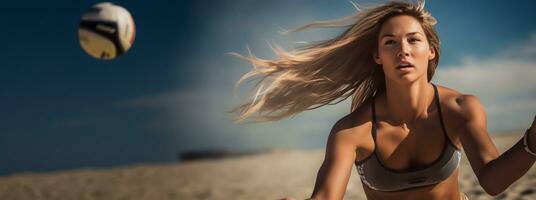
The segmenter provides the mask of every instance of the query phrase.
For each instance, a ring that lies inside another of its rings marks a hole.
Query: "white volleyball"
[[[135,35],[135,26],[134,21],[129,11],[122,7],[108,2],[100,3],[93,6],[87,11],[83,15],[78,28],[79,40],[81,47],[90,55],[95,58],[108,60],[113,59],[129,50],[134,41]]]

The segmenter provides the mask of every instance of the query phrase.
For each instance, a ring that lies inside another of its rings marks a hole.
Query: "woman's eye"
[[[393,40],[389,40],[384,43],[387,45],[392,44],[395,42]]]
[[[415,38],[413,38],[409,39],[409,42],[412,43],[417,41],[421,41],[420,40]]]

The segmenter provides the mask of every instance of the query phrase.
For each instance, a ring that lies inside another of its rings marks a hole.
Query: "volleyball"
[[[94,5],[83,14],[78,29],[79,41],[81,46],[84,51],[93,57],[99,59],[108,60],[113,59],[127,52],[133,44],[135,36],[135,25],[132,17],[128,10],[120,6],[107,2],[103,2]]]

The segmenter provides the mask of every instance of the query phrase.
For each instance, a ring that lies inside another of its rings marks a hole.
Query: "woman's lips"
[[[398,65],[397,70],[403,71],[405,72],[410,71],[414,69],[414,66],[410,65],[406,65],[408,66],[399,66]]]

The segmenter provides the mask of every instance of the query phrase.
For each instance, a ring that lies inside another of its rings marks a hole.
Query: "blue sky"
[[[0,81],[0,174],[30,171],[45,171],[86,167],[102,167],[152,162],[175,162],[178,152],[187,150],[216,149],[246,150],[268,148],[321,148],[333,123],[349,112],[348,102],[300,114],[294,118],[266,124],[233,125],[225,111],[239,104],[239,99],[232,96],[232,88],[235,81],[251,68],[249,64],[224,54],[231,51],[245,54],[247,44],[258,57],[274,58],[266,42],[270,41],[291,49],[293,41],[326,39],[341,30],[312,30],[288,36],[278,35],[279,28],[292,28],[309,22],[336,18],[352,14],[355,10],[347,0],[292,0],[258,1],[254,0],[194,1],[114,1],[130,10],[136,22],[137,32],[135,43],[128,53],[112,61],[95,60],[83,52],[78,44],[77,27],[82,13],[98,1],[79,2],[59,0],[50,2],[36,1],[31,3],[20,1],[5,2],[0,11],[0,18],[4,28],[0,33],[1,54]],[[487,111],[489,132],[527,129],[536,110],[536,14],[533,10],[536,3],[530,0],[510,1],[460,1],[427,1],[427,7],[438,20],[437,28],[442,42],[442,55],[435,82],[480,97]],[[369,4],[382,1],[358,1],[359,4]]]

